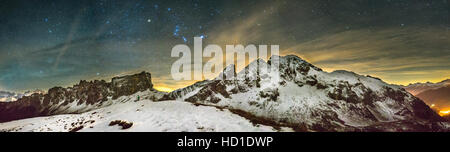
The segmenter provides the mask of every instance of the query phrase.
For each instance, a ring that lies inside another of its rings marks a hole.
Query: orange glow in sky
[[[174,90],[174,89],[167,87],[156,86],[153,88],[159,91],[166,92],[170,92]]]
[[[439,114],[442,116],[450,114],[450,110],[442,110],[444,111],[440,111]]]

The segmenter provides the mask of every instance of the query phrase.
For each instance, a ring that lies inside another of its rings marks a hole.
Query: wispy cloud
[[[325,69],[333,70],[342,69],[354,71],[359,73],[375,75],[387,80],[387,82],[404,84],[427,79],[444,79],[450,77],[448,73],[450,70],[450,45],[448,37],[448,33],[444,28],[434,27],[413,27],[411,28],[397,28],[379,29],[370,31],[366,29],[348,31],[322,37],[303,43],[296,45],[282,51],[285,54],[296,54]]]

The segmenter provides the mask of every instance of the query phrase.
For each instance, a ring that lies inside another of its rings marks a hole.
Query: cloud
[[[295,54],[328,71],[338,70],[342,69],[379,77],[390,83],[405,84],[420,81],[438,81],[450,77],[450,45],[448,37],[448,28],[438,25],[430,25],[414,24],[406,26],[395,24],[395,20],[388,20],[389,24],[377,26],[369,26],[359,25],[349,28],[344,24],[335,24],[332,17],[324,17],[316,18],[303,14],[312,9],[308,7],[298,8],[301,13],[297,13],[291,16],[290,20],[300,20],[298,21],[289,21],[285,18],[281,19],[280,12],[293,11],[280,0],[269,5],[263,4],[257,5],[246,11],[242,17],[222,22],[210,30],[204,45],[209,43],[219,44],[225,53],[225,44],[241,44],[245,45],[252,44],[271,44],[280,45],[281,55]],[[353,22],[367,22],[368,20],[363,17],[355,17]],[[385,14],[372,19],[371,22],[382,19]],[[239,10],[228,10],[239,13]],[[238,71],[244,67],[237,67]]]
[[[192,41],[191,35],[207,35],[203,42],[204,47],[208,44],[219,44],[224,52],[227,44],[279,45],[282,55],[295,54],[328,71],[342,69],[377,76],[389,82],[401,84],[418,81],[443,79],[450,76],[449,69],[450,50],[448,41],[448,13],[438,13],[443,11],[448,12],[443,2],[436,2],[434,8],[424,8],[422,3],[416,2],[405,3],[411,6],[409,10],[397,9],[401,2],[388,2],[382,1],[373,3],[348,1],[331,2],[321,1],[279,1],[237,2],[222,1],[220,5],[211,4],[212,10],[198,11],[186,9],[177,13],[157,14],[150,25],[145,21],[140,24],[141,14],[125,17],[121,14],[133,9],[134,3],[129,3],[112,12],[103,14],[96,18],[99,23],[84,20],[89,14],[90,7],[84,5],[73,13],[75,20],[69,19],[66,31],[61,33],[62,41],[43,43],[39,41],[33,41],[28,44],[19,43],[15,44],[7,43],[0,50],[4,54],[8,50],[8,56],[0,56],[0,85],[12,90],[40,87],[47,88],[57,85],[66,86],[82,79],[98,79],[109,78],[118,74],[145,71],[151,72],[156,85],[172,88],[181,88],[195,81],[173,81],[170,74],[171,64],[178,59],[169,57],[172,47],[184,41],[173,37],[171,28],[182,23],[189,24],[183,32],[188,39],[188,46]],[[119,32],[115,31],[113,36],[104,32],[120,27]],[[215,12],[212,17],[206,12],[218,9],[221,13]],[[37,33],[35,39],[45,39],[44,35]],[[123,27],[129,27],[130,32],[120,30]],[[24,35],[29,35],[29,30],[21,30]],[[80,24],[76,19],[77,15],[82,16]],[[128,40],[140,40],[135,43],[127,43]],[[137,22],[122,22],[129,19]],[[200,25],[202,30],[195,30]],[[107,19],[111,24],[105,25]],[[238,71],[244,67],[237,67]],[[209,60],[204,58],[204,62]]]
[[[325,69],[332,70],[342,69],[354,71],[358,73],[375,75],[393,83],[399,83],[403,84],[426,79],[444,79],[450,77],[449,73],[450,69],[450,46],[447,33],[444,28],[434,27],[412,27],[408,28],[392,28],[372,30],[363,29],[347,31],[329,35],[296,45],[282,51],[283,54],[296,54],[304,58],[314,64]]]

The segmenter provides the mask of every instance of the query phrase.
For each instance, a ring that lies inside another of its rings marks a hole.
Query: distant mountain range
[[[0,91],[0,102],[9,102],[16,101],[18,99],[23,97],[24,96],[30,96],[31,94],[38,93],[45,93],[45,91],[40,90],[37,90],[33,91],[27,91],[23,93],[19,93],[4,91]]]
[[[234,65],[228,65],[217,78],[198,82],[190,86],[167,93],[160,92],[153,89],[150,73],[144,72],[133,75],[113,78],[110,82],[96,80],[90,82],[82,81],[78,84],[68,88],[56,87],[51,89],[45,94],[35,94],[18,99],[16,102],[0,103],[0,123],[0,131],[117,131],[121,130],[138,131],[295,131],[449,131],[450,123],[435,112],[421,100],[409,93],[402,87],[385,83],[381,79],[340,70],[329,73],[292,54],[287,56],[272,56],[267,62],[260,59],[253,61],[241,71],[237,73]],[[38,116],[53,116],[28,119],[24,119]],[[114,127],[118,123],[122,128]],[[19,120],[11,122],[6,121]]]
[[[5,102],[16,101],[17,99],[22,97],[22,95],[15,93],[4,91],[0,91],[0,102]]]
[[[450,110],[450,79],[449,79],[436,83],[429,83],[431,82],[423,83],[419,83],[411,84],[407,86],[403,86],[407,91],[419,98],[429,105],[432,105],[434,109],[435,108],[439,110]]]
[[[427,82],[425,83],[418,83],[410,84],[406,86],[403,86],[407,91],[414,95],[417,95],[425,91],[429,90],[438,89],[443,87],[447,87],[450,86],[450,79],[447,79],[440,82],[436,83]]]

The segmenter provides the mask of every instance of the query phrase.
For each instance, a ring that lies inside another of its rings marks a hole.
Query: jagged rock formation
[[[259,59],[251,63],[243,70],[230,79],[222,79],[223,75],[235,75],[234,66],[228,66],[217,79],[203,81],[168,94],[165,99],[181,100],[198,104],[209,105],[230,109],[246,116],[275,122],[278,126],[288,126],[300,131],[444,131],[448,129],[448,125],[445,120],[433,111],[422,101],[398,86],[388,84],[377,78],[359,75],[352,72],[344,71],[325,72],[320,69],[296,56],[291,55],[282,57],[274,56],[267,62]],[[273,64],[276,60],[280,62],[276,72],[271,71]]]
[[[84,80],[81,81],[72,87],[65,88],[61,87],[56,87],[49,89],[47,94],[39,93],[35,93],[29,96],[25,96],[14,102],[0,103],[0,122],[40,116],[45,116],[58,114],[79,113],[88,111],[113,104],[111,100],[117,99],[123,96],[128,96],[138,92],[149,91],[147,98],[151,98],[153,100],[159,100],[161,93],[153,89],[153,85],[151,81],[151,73],[143,72],[138,74],[113,78],[111,82],[107,82],[103,80],[97,80],[89,82]]]
[[[205,81],[200,81],[195,83],[192,85],[188,86],[184,88],[175,90],[169,93],[164,95],[160,100],[161,101],[169,100],[173,100],[181,98],[185,96],[186,94],[195,92],[195,90],[202,87],[210,82],[210,80],[203,80]]]

